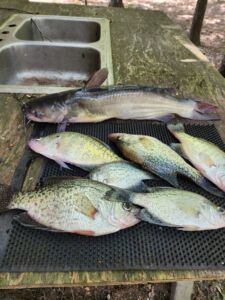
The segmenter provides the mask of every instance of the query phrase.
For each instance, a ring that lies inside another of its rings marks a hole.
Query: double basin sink
[[[102,18],[88,18],[38,15],[17,14],[8,19],[0,28],[0,92],[23,93],[52,93],[64,90],[83,86],[84,81],[88,80],[93,73],[101,68],[107,68],[109,73],[107,80],[104,84],[113,85],[113,76],[111,46],[109,20]]]

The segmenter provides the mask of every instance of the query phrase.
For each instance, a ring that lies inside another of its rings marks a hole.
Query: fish
[[[125,157],[130,160],[140,165],[145,169],[160,177],[168,182],[175,187],[179,187],[179,184],[177,180],[177,175],[179,174],[187,177],[198,185],[205,190],[217,196],[222,197],[224,196],[224,193],[219,190],[202,176],[200,172],[187,163],[186,161],[167,145],[155,138],[150,136],[139,135],[135,135],[123,133],[113,133],[109,135],[109,139],[115,143]]]
[[[170,146],[174,149],[187,159],[199,170],[201,174],[207,178],[223,191],[225,192],[225,153],[217,146],[212,143],[201,138],[194,137],[186,133],[183,124],[179,124],[181,123],[175,125],[171,124],[167,127],[172,134],[181,142],[179,143],[174,143]]]
[[[127,189],[133,191],[146,191],[146,184],[142,181],[156,179],[154,175],[138,168],[134,165],[130,163],[125,161],[120,162],[115,162],[104,164],[94,169],[90,172],[88,176],[90,179],[105,183],[105,184],[121,188],[122,189]]]
[[[114,118],[126,120],[126,119],[145,120],[157,120],[165,122],[169,121],[177,115],[184,118],[199,120],[210,120],[220,118],[215,114],[217,106],[207,103],[201,102],[191,99],[179,99],[171,95],[171,89],[135,86],[114,86],[106,88],[88,88],[77,90],[72,90],[40,97],[27,103],[23,107],[23,111],[27,119],[37,122],[58,123],[73,123],[100,122]]]
[[[12,198],[8,206],[8,210],[17,209],[25,211],[16,216],[16,220],[23,225],[32,228],[56,232],[63,232],[74,233],[82,235],[95,236],[110,234],[135,225],[141,221],[137,216],[141,210],[126,200],[127,196],[122,190],[116,189],[99,182],[84,178],[76,178],[76,180],[64,180],[49,184],[35,191],[23,192],[16,193]],[[27,222],[27,216],[31,219],[32,222]]]
[[[83,134],[76,132],[62,132],[35,139],[31,139],[28,143],[29,147],[34,151],[55,161],[62,167],[69,169],[69,167],[66,163],[74,165],[85,170],[90,170],[102,164],[117,161],[121,161],[122,159],[112,151],[108,145],[96,138]]]
[[[225,212],[223,208],[217,206],[201,195],[189,191],[166,187],[167,188],[160,187],[150,188],[148,193],[133,193],[128,200],[133,204],[140,206],[142,209],[139,216],[141,220],[158,225],[172,227],[184,231],[197,231],[218,229],[225,227]]]

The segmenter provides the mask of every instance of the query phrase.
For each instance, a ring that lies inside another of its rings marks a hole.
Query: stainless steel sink
[[[53,41],[77,42],[88,43],[97,42],[100,38],[100,32],[101,28],[99,23],[91,21],[80,20],[73,20],[66,18],[56,18],[58,19],[47,17],[33,17],[26,21],[20,28],[16,33],[16,38],[23,40],[44,41],[42,40]]]
[[[86,18],[70,17],[46,16],[18,14],[13,16],[5,23],[0,28],[0,92],[25,93],[52,93],[64,90],[83,86],[83,81],[87,80],[94,72],[103,67],[107,67],[109,71],[109,75],[106,84],[113,85],[113,75],[110,36],[109,23],[108,19],[98,18]]]

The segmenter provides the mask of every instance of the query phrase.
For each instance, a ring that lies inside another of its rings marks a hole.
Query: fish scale
[[[218,196],[222,197],[224,196],[222,192],[212,185],[195,169],[191,166],[180,156],[167,145],[163,143],[157,139],[153,137],[140,135],[135,135],[123,133],[113,133],[108,136],[110,140],[116,143],[117,147],[120,149],[124,156],[142,166],[146,169],[152,172],[170,183],[172,186],[179,187],[177,179],[177,174],[186,176],[198,185],[207,191]]]
[[[137,194],[133,193],[130,199],[131,202],[140,206],[143,208],[140,214],[142,220],[155,224],[163,226],[175,227],[181,230],[187,231],[210,230],[225,227],[225,214],[224,210],[210,202],[208,199],[198,194],[183,190],[171,188],[150,188],[148,193]]]
[[[64,180],[55,184],[51,184],[37,191],[24,193],[21,192],[14,196],[8,208],[11,209],[21,209],[26,211],[34,220],[50,229],[87,235],[100,235],[112,233],[134,225],[139,222],[137,215],[140,209],[132,205],[128,207],[124,207],[125,199],[127,203],[128,195],[119,190],[118,191],[107,185],[87,179],[74,179],[72,180]],[[22,223],[23,213],[20,220]]]
[[[58,163],[63,167],[68,168],[67,163],[75,165],[85,170],[90,170],[97,166],[107,163],[115,161],[122,161],[122,159],[111,150],[109,146],[105,144],[101,141],[96,138],[83,134],[76,132],[63,132],[36,139],[31,139],[28,144],[32,150],[54,160]]]
[[[188,159],[189,159],[196,168],[206,177],[221,189],[225,192],[225,154],[220,148],[213,144],[203,139],[197,138],[190,135],[184,132],[184,127],[181,123],[176,125],[169,125],[168,128],[171,132],[180,142],[180,144],[173,144],[173,147],[176,146],[176,150],[178,151]]]
[[[154,119],[162,121],[166,121],[172,118],[176,115],[186,118],[200,120],[207,120],[218,119],[218,116],[215,115],[216,107],[210,104],[201,102],[191,99],[179,99],[173,96],[170,89],[146,87],[134,86],[116,86],[102,89],[83,89],[76,91],[70,91],[41,97],[24,105],[23,110],[27,118],[36,122],[58,123],[65,122],[73,123],[98,122],[113,118],[124,119]]]

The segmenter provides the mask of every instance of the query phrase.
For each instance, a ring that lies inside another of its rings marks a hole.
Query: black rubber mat
[[[201,232],[183,232],[168,228],[148,224],[143,222],[131,228],[110,235],[99,237],[88,237],[69,234],[44,232],[23,227],[12,219],[12,214],[0,216],[0,240],[5,243],[0,249],[0,271],[46,271],[107,270],[160,269],[184,270],[192,269],[225,269],[225,229]],[[66,131],[76,131],[97,137],[108,143],[107,134],[114,132],[122,132],[151,135],[158,138],[168,144],[176,141],[167,130],[164,124],[141,121],[118,122],[110,121],[97,124],[75,124],[68,127]],[[202,137],[216,144],[225,150],[225,146],[213,125],[186,125],[186,131],[194,136]],[[62,169],[54,162],[46,159],[46,165],[41,177],[69,175],[85,176],[86,172],[72,166],[72,170]],[[193,183],[184,178],[180,178],[179,182],[183,188],[200,193],[215,203],[224,207],[225,201],[215,197],[202,190]],[[45,128],[42,124],[35,127],[34,136],[47,135],[56,131],[56,125],[49,125]],[[157,185],[164,183],[160,180]],[[117,150],[111,145],[115,151]]]

